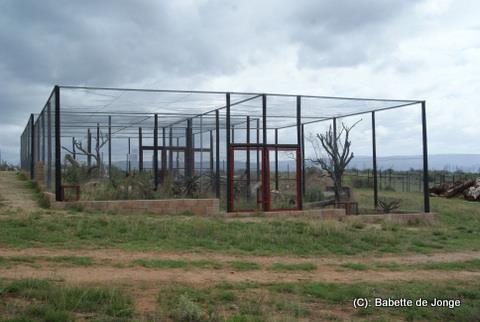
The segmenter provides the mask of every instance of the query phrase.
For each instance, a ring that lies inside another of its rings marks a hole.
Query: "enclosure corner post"
[[[108,174],[110,179],[112,176],[111,169],[112,171],[112,162],[111,158],[112,154],[112,140],[111,121],[111,116],[109,116],[108,119]]]
[[[267,133],[267,95],[262,93],[262,133],[263,147],[262,152],[263,156],[262,161],[263,165],[262,170],[262,181],[263,211],[268,211],[270,208],[270,200],[269,177],[269,153],[267,147],[268,142]]]
[[[427,131],[426,110],[426,102],[422,100],[421,104],[422,124],[422,134],[423,156],[423,181],[424,203],[424,212],[429,214],[430,210],[429,182],[428,161]]]
[[[158,136],[158,114],[154,114],[154,136],[153,140],[154,145],[153,156],[153,164],[154,184],[154,190],[156,191],[158,187]]]
[[[304,149],[304,126],[301,121],[301,96],[296,96],[296,111],[297,143],[299,150],[297,153],[297,182],[297,199],[297,208],[302,211],[303,207],[303,196],[305,192],[305,177],[304,172],[305,168],[304,155],[305,150]]]
[[[215,135],[215,189],[216,197],[220,199],[220,127],[219,112],[217,109],[215,112],[215,128],[216,126]]]
[[[274,171],[275,179],[275,190],[279,191],[279,181],[278,162],[278,147],[276,147],[275,148],[275,173]],[[274,131],[274,135],[275,143],[276,146],[278,145],[278,129],[277,127]]]
[[[251,166],[250,151],[249,144],[251,143],[250,134],[250,116],[246,116],[246,141],[247,145],[246,154],[246,179],[247,191],[246,196],[248,201],[250,197],[251,179],[251,169],[250,164]]]
[[[374,201],[374,206],[376,210],[378,206],[378,189],[377,168],[377,163],[376,142],[376,128],[375,113],[373,110],[371,115],[372,119],[372,150],[372,155],[373,169]]]
[[[139,127],[138,137],[139,153],[139,172],[143,172],[143,144],[142,131],[142,127]]]
[[[35,162],[34,158],[35,150],[35,135],[34,118],[34,114],[31,114],[29,124],[30,122],[30,141],[31,139],[30,146],[30,152],[31,150],[30,157],[30,179],[34,180],[34,166]]]
[[[55,191],[56,201],[62,201],[63,197],[61,191],[62,191],[61,186],[62,181],[61,174],[62,176],[61,169],[61,128],[60,119],[60,90],[59,86],[55,86],[54,92],[55,98]]]
[[[232,162],[230,147],[231,139],[230,134],[231,136],[230,113],[231,113],[230,108],[230,93],[226,93],[226,147],[227,157],[226,155],[227,161],[226,171],[227,177],[227,196],[226,200],[227,204],[227,212],[233,211],[233,201],[232,188],[233,188],[231,180],[233,176],[233,172],[231,174]]]

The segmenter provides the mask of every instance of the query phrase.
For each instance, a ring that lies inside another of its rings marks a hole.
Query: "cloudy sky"
[[[54,84],[154,88],[278,92],[342,96],[383,97],[406,99],[426,99],[428,108],[429,146],[431,153],[480,153],[478,115],[480,84],[480,2],[472,0],[370,0],[222,1],[218,0],[134,1],[0,0],[0,148],[3,158],[17,163],[19,136],[30,113],[39,112]],[[397,148],[396,153],[411,153]],[[403,135],[398,128],[397,136]]]

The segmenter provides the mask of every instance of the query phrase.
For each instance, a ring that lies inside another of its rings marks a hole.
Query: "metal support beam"
[[[302,173],[297,173],[296,178],[301,181],[297,183],[297,197],[298,209],[301,210],[303,209],[303,196],[305,192],[305,163],[304,158],[305,160],[304,152],[305,154],[304,139],[304,126],[301,120],[301,96],[296,96],[296,105],[297,139],[297,143],[299,147],[299,152],[297,156],[297,171],[300,171]]]
[[[76,159],[76,148],[75,141],[75,137],[72,137],[72,148],[73,156],[72,156],[75,161]]]
[[[279,180],[278,161],[278,148],[275,148],[275,186],[275,190],[279,191]],[[275,145],[279,144],[278,143],[278,129],[275,129]]]
[[[51,121],[51,105],[49,101],[47,104],[47,134],[48,138],[47,147],[47,154],[48,152],[47,159],[47,187],[50,191],[52,182],[51,178],[52,174],[52,148]]]
[[[61,183],[62,185],[61,152],[61,135],[60,112],[60,88],[57,86],[55,86],[55,119],[55,191],[56,201],[62,201],[63,197],[61,192],[62,190]]]
[[[108,118],[108,173],[110,178],[112,174],[112,132],[111,130],[112,120],[111,116],[110,115]]]
[[[371,115],[372,119],[371,124],[372,122],[372,153],[373,169],[374,201],[374,206],[376,210],[378,206],[378,188],[377,167],[377,163],[376,142],[376,129],[375,112],[373,111]]]
[[[168,152],[168,168],[170,173],[172,172],[173,168],[173,152],[174,151],[170,150]],[[173,130],[171,126],[169,129],[169,147],[172,147],[173,145]]]
[[[424,212],[429,214],[430,210],[429,187],[429,181],[428,158],[427,134],[426,108],[426,102],[422,101],[421,105],[422,123],[422,135],[423,157],[423,182],[424,204]]]
[[[250,150],[251,149],[247,148],[246,153],[246,180],[247,190],[246,188],[247,195],[247,199],[251,198],[250,197],[251,174],[250,163],[251,163],[250,156]],[[246,127],[246,141],[247,145],[251,143],[250,140],[250,116],[247,116]]]
[[[143,170],[143,142],[142,133],[142,129],[143,128],[139,127],[138,135],[139,155],[139,172],[142,172]]]
[[[227,178],[227,194],[226,198],[227,202],[227,212],[233,211],[233,206],[232,185],[231,178],[233,177],[233,173],[231,173],[232,166],[233,166],[232,162],[233,162],[230,149],[231,137],[230,139],[231,133],[231,122],[230,118],[231,114],[230,107],[230,93],[226,93],[226,140],[227,164],[226,168]]]
[[[158,188],[158,183],[159,185],[158,178],[158,128],[158,114],[154,114],[154,131],[153,136],[154,134],[153,141],[154,146],[153,155],[153,164],[154,184],[154,190],[156,191]]]
[[[263,207],[263,211],[268,211],[270,206],[269,203],[269,193],[270,195],[269,186],[269,175],[268,170],[269,172],[268,158],[267,143],[268,145],[267,134],[267,97],[264,93],[262,96],[262,130],[263,152],[263,156],[262,161],[263,165],[262,170],[262,193]]]
[[[216,126],[215,133],[215,189],[216,197],[220,199],[220,127],[219,112],[217,109],[215,112],[215,128]]]
[[[192,177],[194,174],[194,154],[193,137],[192,120],[188,118],[187,122],[186,135],[186,140],[185,161],[184,160],[185,167],[185,177]]]
[[[261,166],[260,161],[260,152],[258,149],[256,154],[257,174],[257,182],[261,181],[260,180],[260,170]],[[260,121],[257,117],[256,122],[256,143],[259,144],[260,144]]]
[[[301,161],[302,165],[301,169],[302,173],[301,177],[302,183],[301,187],[302,189],[302,199],[305,195],[306,189],[306,174],[305,167],[306,169],[305,162],[305,126],[306,125],[302,124],[301,129],[301,139],[300,143],[301,145]]]
[[[30,158],[30,177],[33,181],[34,177],[35,159],[35,133],[34,118],[34,114],[31,114],[29,123],[30,125],[30,147],[31,151]]]
[[[90,169],[91,166],[91,151],[92,145],[91,147],[92,142],[91,137],[91,132],[89,128],[87,131],[87,153],[88,151],[87,160],[87,164]]]
[[[161,183],[163,184],[165,180],[167,169],[167,159],[166,140],[166,129],[164,126],[162,129],[162,146],[163,148],[161,152]]]

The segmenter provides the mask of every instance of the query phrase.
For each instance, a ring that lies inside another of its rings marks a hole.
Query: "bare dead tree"
[[[359,120],[350,127],[342,123],[340,131],[335,135],[331,125],[325,133],[310,137],[309,140],[312,144],[315,155],[315,158],[309,160],[326,172],[333,181],[334,185],[335,200],[338,202],[341,201],[342,187],[342,179],[346,168],[355,155],[351,151],[350,131],[362,120]],[[321,150],[326,152],[326,156],[322,156]]]
[[[61,148],[71,154],[66,156],[66,160],[74,166],[81,166],[71,155],[81,155],[91,157],[95,160],[95,164],[89,167],[88,171],[89,175],[93,170],[97,169],[98,174],[100,174],[101,164],[100,151],[103,146],[109,142],[109,136],[102,133],[104,132],[99,131],[99,137],[95,138],[96,142],[95,147],[95,151],[89,153],[88,149],[84,148],[82,141],[77,140],[75,139],[73,143],[77,151],[75,153],[63,145]]]

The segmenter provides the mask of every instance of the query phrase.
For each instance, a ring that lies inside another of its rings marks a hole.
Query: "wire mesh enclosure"
[[[343,120],[367,114],[370,126],[367,131],[364,127],[356,133],[364,140],[368,131],[371,149],[372,205],[377,206],[379,181],[377,168],[375,120],[377,113],[408,107],[420,107],[421,121],[421,136],[417,141],[422,148],[422,173],[423,209],[429,212],[425,101],[351,98],[299,95],[252,93],[132,89],[55,86],[40,114],[31,114],[21,138],[21,167],[55,196],[57,201],[76,200],[111,200],[177,198],[220,198],[226,211],[239,211],[304,209],[305,200],[312,201],[319,175],[309,158],[308,133],[317,133],[326,127],[333,126],[334,132]]]

